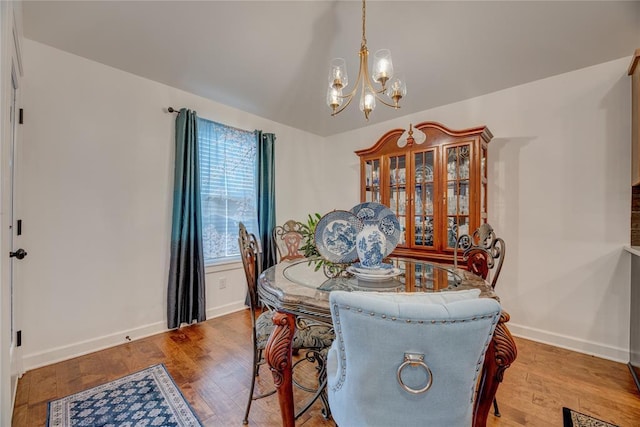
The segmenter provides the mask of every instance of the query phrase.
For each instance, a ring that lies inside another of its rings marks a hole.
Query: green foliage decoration
[[[322,217],[319,213],[308,214],[307,222],[306,224],[302,223],[302,232],[304,243],[301,247],[305,257],[309,259],[308,265],[315,264],[314,271],[319,271],[322,267],[326,277],[335,277],[339,275],[344,274],[347,264],[336,264],[325,259],[318,251],[315,242],[315,235],[316,227]]]
[[[314,214],[309,214],[306,223],[302,223],[302,234],[304,239],[304,243],[301,249],[306,257],[309,259],[309,265],[314,262],[315,266],[314,271],[318,270],[325,264],[331,264],[326,260],[319,253],[315,244],[315,231],[318,223],[322,217],[318,212]]]

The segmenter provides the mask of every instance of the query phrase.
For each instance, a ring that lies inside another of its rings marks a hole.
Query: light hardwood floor
[[[177,330],[160,334],[27,372],[19,381],[12,426],[44,426],[46,421],[47,402],[120,377],[158,363],[164,364],[205,426],[241,426],[247,397],[251,363],[250,322],[248,311],[243,311]],[[623,427],[640,427],[640,397],[626,365],[517,338],[518,358],[506,373],[497,395],[502,417],[489,416],[489,427],[526,426],[562,426],[562,406],[569,407]],[[250,426],[280,426],[278,398],[274,395],[253,403]],[[334,422],[324,420],[320,412],[321,404],[317,403],[297,421],[297,426],[334,426]],[[272,386],[271,375],[266,367],[262,367],[258,388],[265,390]]]

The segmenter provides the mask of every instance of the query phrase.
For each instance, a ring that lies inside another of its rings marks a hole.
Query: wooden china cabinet
[[[386,133],[370,148],[356,151],[361,163],[361,202],[375,201],[388,206],[397,216],[403,232],[398,245],[392,254],[399,256],[409,256],[441,262],[453,262],[453,250],[458,236],[472,232],[487,220],[487,147],[492,135],[488,128],[483,126],[464,130],[451,130],[436,122],[423,122],[414,127],[426,135],[426,140],[419,144],[418,132],[413,131],[413,136],[401,139],[404,129],[395,129]]]

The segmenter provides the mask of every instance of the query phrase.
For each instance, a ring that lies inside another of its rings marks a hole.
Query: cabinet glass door
[[[413,205],[414,211],[414,245],[422,247],[434,247],[434,172],[435,156],[433,150],[414,153],[414,175],[413,179],[414,185]]]
[[[380,159],[366,160],[364,164],[365,172],[365,202],[381,202],[380,185]]]
[[[446,187],[445,212],[447,213],[446,234],[446,247],[451,249],[455,247],[458,236],[469,233],[470,205],[470,145],[461,145],[454,147],[450,147],[446,149]]]
[[[389,159],[389,207],[397,215],[401,230],[401,234],[398,245],[402,246],[406,245],[407,203],[406,184],[406,155],[390,156]]]

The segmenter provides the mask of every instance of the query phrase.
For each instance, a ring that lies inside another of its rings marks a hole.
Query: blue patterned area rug
[[[48,403],[47,427],[89,426],[93,427],[158,426],[202,427],[200,422],[163,365],[159,364],[102,385]]]
[[[563,415],[564,427],[619,427],[617,426],[589,416],[575,411],[565,407],[563,407]]]

